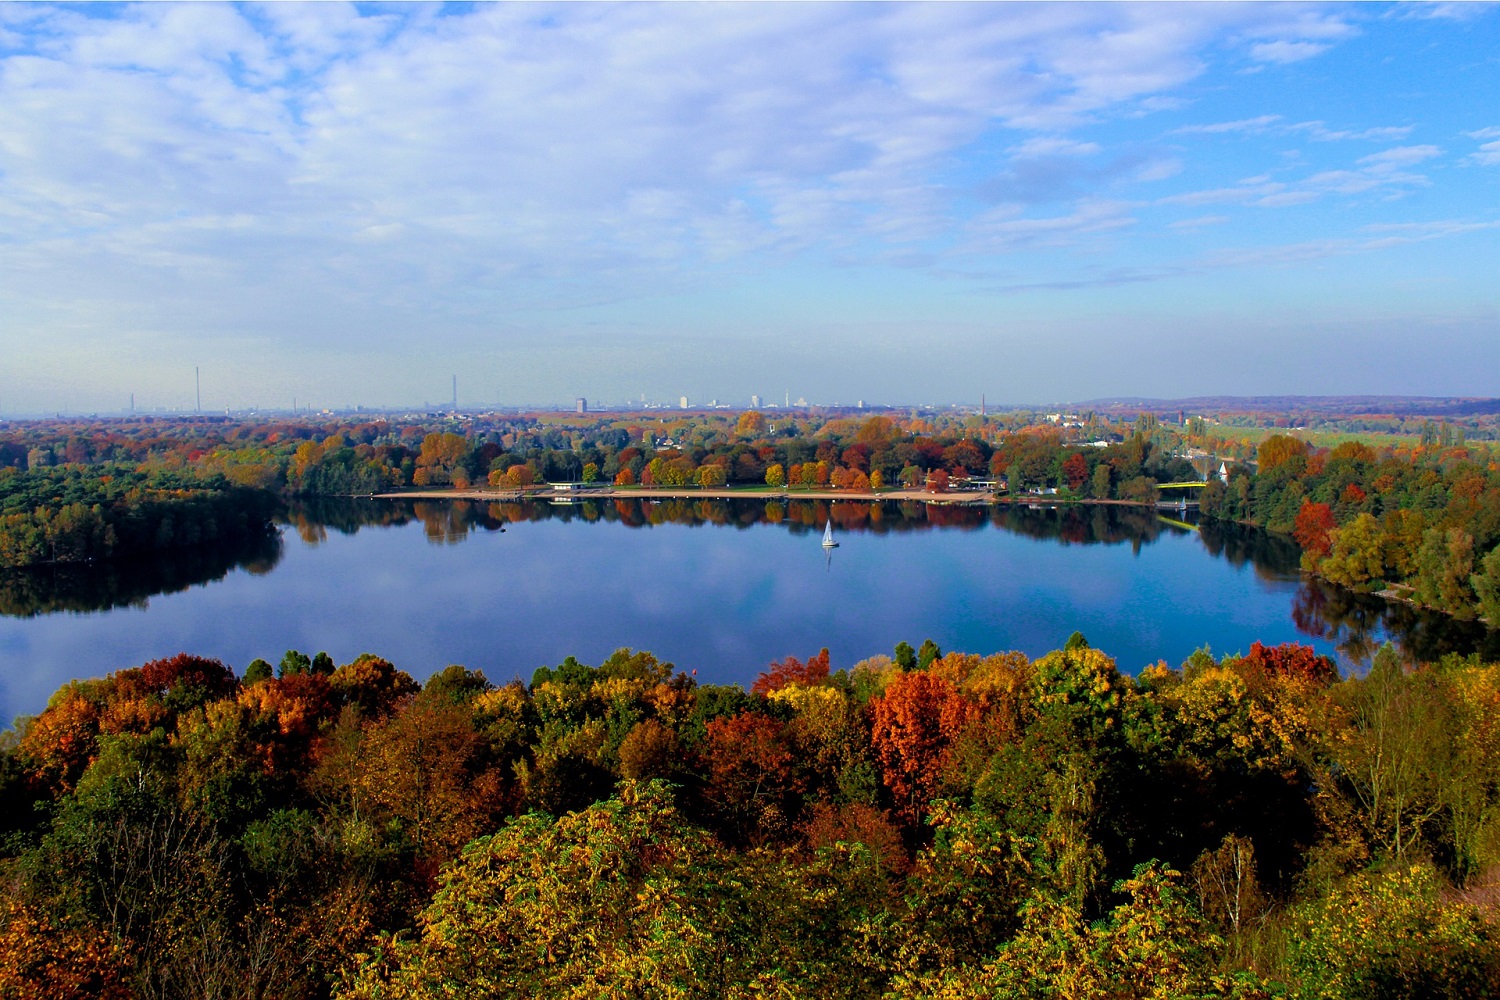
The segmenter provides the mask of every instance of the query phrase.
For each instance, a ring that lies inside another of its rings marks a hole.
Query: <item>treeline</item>
[[[42,424],[0,434],[0,463],[30,470],[138,462],[143,470],[164,469],[219,475],[236,484],[296,495],[358,495],[401,487],[516,488],[554,480],[653,486],[763,485],[849,489],[926,486],[941,490],[951,481],[1008,476],[1019,489],[1058,487],[1094,497],[1141,493],[1150,477],[1175,479],[1192,473],[1192,466],[1172,456],[1173,433],[1150,416],[1119,425],[1091,418],[1065,423],[1033,423],[1034,414],[936,419],[879,415],[857,418],[747,412],[736,415],[698,414],[668,420],[639,414],[598,418],[551,415],[490,416],[471,420],[265,423],[198,420],[165,428],[155,421],[54,427]],[[1099,445],[1079,456],[1081,442]],[[1108,466],[1108,482],[1100,477],[1099,466]]]
[[[378,656],[343,664],[290,651],[277,669],[257,660],[240,680],[220,663],[184,655],[62,688],[38,717],[22,721],[0,757],[4,857],[0,925],[0,996],[95,997],[955,997],[1488,997],[1500,992],[1500,933],[1493,922],[1500,847],[1500,666],[1457,658],[1407,671],[1384,649],[1366,677],[1340,679],[1330,661],[1295,645],[1153,667],[1130,679],[1078,636],[1047,656],[944,654],[930,642],[833,672],[826,653],[776,662],[751,687],[704,685],[646,653],[621,650],[596,668],[572,660],[503,686],[456,665],[420,684]]]
[[[1420,447],[1377,451],[1355,441],[1330,449],[1314,449],[1293,437],[1278,434],[1261,443],[1256,474],[1237,468],[1228,484],[1212,483],[1202,491],[1202,513],[1211,517],[1246,521],[1295,537],[1303,550],[1303,567],[1339,585],[1359,591],[1388,591],[1465,620],[1479,615],[1500,624],[1500,469],[1488,453],[1461,447]]]
[[[72,466],[23,472],[12,469],[0,470],[0,569],[50,563],[76,563],[130,556],[215,542],[240,541],[265,534],[280,502],[266,491],[234,486],[224,479],[159,471],[149,473],[127,466],[112,465],[93,467]]]

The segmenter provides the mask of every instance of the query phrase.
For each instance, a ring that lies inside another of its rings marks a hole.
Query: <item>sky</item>
[[[0,415],[194,406],[197,367],[204,409],[422,405],[447,401],[456,375],[461,406],[712,399],[746,406],[751,395],[826,403],[1061,402],[1120,396],[1231,394],[1500,395],[1500,10],[1484,5],[1114,4],[152,5],[0,5]]]

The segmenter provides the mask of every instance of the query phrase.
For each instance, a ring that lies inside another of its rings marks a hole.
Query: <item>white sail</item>
[[[823,547],[828,548],[837,547],[838,543],[834,541],[831,528],[831,519],[826,522],[822,543]]]

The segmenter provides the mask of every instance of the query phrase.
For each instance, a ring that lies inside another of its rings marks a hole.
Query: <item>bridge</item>
[[[1188,509],[1199,507],[1198,499],[1189,500],[1184,492],[1171,499],[1159,499],[1156,503],[1156,508],[1175,510],[1185,513]],[[1207,482],[1190,481],[1182,482],[1156,484],[1158,490],[1178,489],[1184,490],[1201,489],[1206,486]]]

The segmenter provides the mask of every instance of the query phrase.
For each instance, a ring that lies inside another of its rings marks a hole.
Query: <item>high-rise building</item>
[[[575,402],[576,406],[576,412],[580,414],[588,413],[587,403],[586,398],[581,396],[576,398]]]
[[[761,408],[761,397],[758,395],[751,395],[751,406],[753,409],[757,409]]]
[[[681,409],[687,409],[689,406],[689,397],[685,395],[680,397],[679,405]]]

